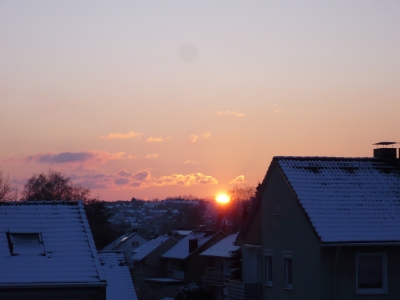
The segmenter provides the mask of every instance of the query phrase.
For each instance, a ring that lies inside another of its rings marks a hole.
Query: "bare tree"
[[[46,174],[42,173],[38,175],[34,174],[25,185],[22,194],[22,200],[29,201],[42,200],[40,201],[57,200],[71,201],[82,200],[85,202],[89,201],[90,190],[72,182],[69,177],[64,176],[61,172],[58,172],[51,170]]]
[[[245,185],[241,186],[237,185],[234,185],[228,192],[233,202],[239,202],[248,201],[252,199],[255,195],[256,191],[256,188]]]
[[[16,196],[11,186],[10,181],[9,175],[4,175],[3,171],[0,170],[0,202],[9,201],[14,201],[16,200]]]

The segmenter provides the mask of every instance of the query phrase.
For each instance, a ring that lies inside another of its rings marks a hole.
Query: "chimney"
[[[374,150],[374,157],[376,158],[388,160],[395,160],[397,157],[397,149],[392,147],[394,146],[393,145],[397,143],[395,142],[381,142],[373,144],[378,146]],[[388,148],[388,146],[391,146],[391,148]]]
[[[189,253],[191,253],[198,248],[198,239],[189,239]]]

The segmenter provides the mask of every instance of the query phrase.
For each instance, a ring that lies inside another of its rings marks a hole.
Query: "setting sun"
[[[216,201],[219,203],[228,203],[230,201],[230,197],[228,195],[224,194],[220,194],[216,196]]]

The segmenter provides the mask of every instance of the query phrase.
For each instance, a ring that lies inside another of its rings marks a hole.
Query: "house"
[[[204,274],[206,267],[206,256],[200,256],[200,254],[227,236],[223,231],[214,232],[216,231],[196,231],[198,232],[193,232],[184,237],[172,248],[162,255],[166,262],[167,270],[167,277],[185,281],[187,282],[198,281]]]
[[[105,250],[114,250],[123,251],[124,254],[127,261],[132,255],[133,251],[133,250],[141,246],[147,242],[147,239],[146,239],[139,234],[135,232],[131,232],[123,235],[102,249]]]
[[[128,267],[125,262],[125,258],[123,253],[119,251],[99,251],[98,253],[103,272],[105,276],[107,281],[107,285],[106,292],[107,300],[138,300],[136,293]]]
[[[164,266],[165,262],[161,260],[161,255],[176,245],[177,241],[175,238],[168,236],[160,236],[135,249],[134,253],[128,261],[131,266],[131,270],[134,283],[138,295],[146,295],[148,296],[153,293],[154,288],[151,290],[149,283],[155,279],[159,282],[165,277],[165,268]],[[168,277],[167,283],[174,285],[172,286],[180,285],[184,282],[180,281],[182,280],[172,281]],[[171,296],[175,295],[177,290],[176,288],[172,288],[172,292],[162,294],[165,296]],[[165,281],[163,284],[165,291]]]
[[[223,299],[225,292],[225,287],[227,283],[227,280],[231,277],[233,269],[232,264],[232,253],[236,251],[240,250],[240,247],[235,245],[238,234],[231,234],[206,250],[199,255],[207,257],[207,268],[205,272],[204,279],[209,288],[213,293],[215,299]]]
[[[82,201],[74,202],[53,201],[39,202],[31,201],[27,202],[6,202],[0,203],[0,299],[106,299],[106,279],[102,270],[86,215]]]
[[[263,299],[400,299],[400,271],[400,166],[396,148],[379,148],[374,150],[374,158],[302,157],[274,157],[261,186],[256,205],[262,212],[261,278]],[[256,216],[257,212],[253,209],[249,219]],[[377,143],[386,147],[392,143]],[[245,274],[246,265],[242,265]]]

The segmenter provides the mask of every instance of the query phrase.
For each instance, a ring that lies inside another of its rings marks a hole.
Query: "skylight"
[[[7,233],[9,243],[10,251],[12,255],[45,255],[42,238],[40,233]]]

